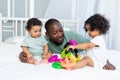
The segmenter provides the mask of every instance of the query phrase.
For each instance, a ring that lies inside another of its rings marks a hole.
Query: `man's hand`
[[[23,52],[21,52],[19,56],[19,60],[24,63],[27,63],[28,61],[27,54]]]

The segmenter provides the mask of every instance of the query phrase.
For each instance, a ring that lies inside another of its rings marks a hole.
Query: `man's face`
[[[50,25],[50,26],[47,31],[46,34],[50,39],[51,41],[57,45],[59,45],[63,42],[64,38],[64,31],[60,23],[58,23],[56,24]]]

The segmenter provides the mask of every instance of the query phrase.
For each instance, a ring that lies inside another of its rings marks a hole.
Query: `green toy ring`
[[[62,65],[61,67],[60,62],[54,62],[52,65],[52,67],[58,69],[62,69]]]

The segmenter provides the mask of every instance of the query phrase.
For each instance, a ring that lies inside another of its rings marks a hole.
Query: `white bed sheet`
[[[0,80],[120,80],[120,51],[110,50],[108,52],[110,60],[116,67],[117,69],[113,71],[100,69],[90,68],[92,67],[86,67],[84,68],[71,71],[66,70],[62,69],[56,69],[52,68],[51,63],[45,64],[36,65],[21,63],[18,58],[19,52],[20,54],[21,49],[18,45],[2,44],[0,46]]]

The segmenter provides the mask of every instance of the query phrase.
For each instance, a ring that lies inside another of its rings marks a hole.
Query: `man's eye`
[[[55,34],[57,33],[52,33]]]
[[[63,32],[63,30],[59,31],[62,32]]]

